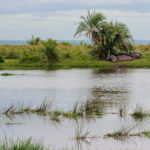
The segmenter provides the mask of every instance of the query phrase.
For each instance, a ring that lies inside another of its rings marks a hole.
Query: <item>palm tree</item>
[[[98,29],[99,29],[101,24],[105,19],[104,15],[101,13],[96,13],[95,11],[92,13],[90,13],[89,9],[88,11],[88,15],[86,16],[81,16],[80,19],[81,17],[81,22],[79,22],[79,24],[75,34],[74,33],[74,37],[78,35],[81,36],[82,34],[82,33],[87,37],[91,39],[91,40],[95,42],[97,41],[95,37],[97,33]]]
[[[91,39],[94,43],[95,46],[96,44],[96,49],[91,52],[99,58],[103,58],[106,59],[108,55],[116,54],[117,49],[125,51],[128,51],[129,48],[132,48],[132,46],[130,43],[132,37],[126,25],[121,23],[115,22],[116,23],[110,22],[106,22],[104,17],[103,14],[94,12],[92,14],[88,9],[88,15],[84,17],[85,16],[81,16],[82,21],[80,22],[79,23],[77,30],[74,36],[78,35],[82,35],[82,33]]]
[[[125,25],[121,23],[115,22],[116,23],[109,22],[111,23],[104,23],[101,29],[99,29],[98,33],[96,38],[97,38],[98,43],[97,43],[99,47],[99,57],[102,58],[107,58],[108,55],[111,55],[116,54],[117,49],[125,51],[128,51],[130,47],[131,48],[132,48],[130,42],[132,38],[132,37],[126,25]]]
[[[47,39],[46,41],[42,41],[42,45],[43,45],[42,49],[41,49],[43,53],[44,53],[47,58],[47,62],[51,65],[57,62],[58,60],[58,56],[56,50],[57,45],[57,41],[52,39]]]

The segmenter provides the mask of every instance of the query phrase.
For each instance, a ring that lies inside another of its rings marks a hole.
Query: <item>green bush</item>
[[[1,54],[0,57],[0,63],[4,62],[4,58]]]
[[[22,56],[20,60],[20,62],[30,62],[28,63],[32,62],[32,63],[41,61],[41,60],[40,56],[36,55],[28,55],[26,54]]]
[[[48,63],[52,65],[52,64],[57,62],[58,60],[58,55],[56,51],[57,41],[52,39],[47,39],[47,41],[44,41],[42,42],[43,48],[41,49],[42,51],[45,55],[47,59]]]

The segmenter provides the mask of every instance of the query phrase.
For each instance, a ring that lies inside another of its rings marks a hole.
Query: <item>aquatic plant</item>
[[[52,101],[47,101],[45,100],[42,104],[38,106],[34,109],[31,110],[32,113],[35,113],[41,115],[46,115],[52,106],[53,101],[52,103]]]
[[[54,121],[59,122],[61,121],[60,116],[60,115],[55,112],[57,111],[50,113],[50,120]]]
[[[33,143],[32,138],[30,138],[26,140],[22,140],[18,139],[15,141],[11,139],[10,138],[8,142],[8,139],[5,139],[4,142],[0,144],[0,150],[50,150],[44,146],[41,142],[34,142]]]
[[[85,127],[84,128],[82,121],[81,123],[77,123],[77,126],[75,130],[75,140],[80,141],[82,141],[86,143],[90,143],[88,141],[88,139],[92,139],[99,138],[98,136],[92,135],[91,135],[90,131],[86,130]]]
[[[150,117],[150,113],[149,112],[145,110],[143,106],[138,104],[138,106],[137,104],[132,114],[130,115],[136,119],[142,119],[146,117]]]
[[[16,108],[15,110],[14,105],[12,105],[6,109],[3,113],[3,114],[7,115],[11,115],[16,113]]]
[[[148,138],[150,138],[150,131],[143,131],[141,134]]]
[[[109,133],[105,135],[104,134],[104,138],[112,138],[123,141],[127,139],[131,136],[133,136],[133,134],[130,134],[131,132],[135,127],[136,126],[132,127],[126,127],[122,126],[121,128],[117,130],[112,133]],[[134,135],[135,137],[135,134]]]

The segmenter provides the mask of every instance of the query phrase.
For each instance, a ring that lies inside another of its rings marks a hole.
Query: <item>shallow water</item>
[[[112,113],[118,113],[120,108],[128,108],[128,112],[132,111],[136,104],[141,104],[146,108],[150,108],[150,91],[149,93],[150,85],[150,69],[139,69],[127,70],[123,69],[110,72],[102,72],[97,69],[71,69],[69,70],[62,70],[44,71],[36,70],[26,71],[18,70],[20,71],[8,70],[0,70],[0,74],[6,72],[16,74],[13,76],[0,76],[0,108],[5,108],[13,104],[31,104],[33,107],[39,105],[45,99],[53,101],[53,109],[68,110],[72,110],[74,103],[78,101],[83,102],[89,99],[97,103],[98,108],[102,114],[99,118],[89,119],[83,119],[75,120],[63,119],[58,123],[55,122],[46,117],[40,117],[35,115],[15,116],[15,118],[7,118],[3,116],[0,117],[1,127],[0,134],[2,138],[4,135],[25,138],[32,137],[37,140],[42,139],[45,144],[56,148],[61,148],[67,146],[68,148],[80,146],[78,149],[90,149],[88,150],[97,149],[107,150],[132,149],[149,149],[150,145],[150,139],[136,137],[125,141],[119,141],[112,139],[104,139],[103,137],[106,133],[110,133],[123,126],[127,127],[131,127],[135,126],[135,131],[137,132],[145,130],[150,130],[150,121],[148,120],[142,122],[138,122],[128,115],[122,118],[117,114]],[[78,143],[74,140],[75,136],[75,131],[79,125],[84,126],[84,130],[89,130],[91,134],[99,137],[95,139],[87,139],[90,141]],[[8,123],[19,123],[13,125]]]

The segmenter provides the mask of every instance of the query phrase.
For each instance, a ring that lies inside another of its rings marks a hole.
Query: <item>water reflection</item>
[[[37,106],[47,97],[54,101],[54,105],[53,110],[59,110],[68,111],[72,110],[74,103],[79,101],[81,105],[86,111],[83,117],[75,119],[64,118],[62,117],[60,122],[57,121],[47,116],[31,115],[18,115],[5,117],[1,115],[0,120],[4,123],[1,127],[0,134],[3,135],[3,130],[8,135],[11,133],[18,137],[28,138],[28,137],[32,136],[37,139],[43,138],[46,145],[53,143],[56,148],[60,148],[67,144],[69,148],[73,146],[69,139],[75,136],[75,129],[79,126],[80,122],[84,122],[84,131],[90,132],[89,136],[101,136],[98,138],[85,138],[89,141],[83,140],[74,141],[78,149],[95,149],[100,147],[102,149],[121,149],[125,147],[134,149],[138,147],[141,149],[147,149],[150,145],[149,140],[134,138],[134,140],[137,144],[136,146],[130,142],[123,143],[109,139],[106,140],[102,138],[106,133],[111,133],[122,125],[131,127],[136,124],[136,131],[142,130],[150,130],[150,119],[141,121],[136,120],[130,116],[130,109],[137,103],[141,103],[150,108],[149,101],[150,95],[149,91],[150,85],[150,77],[149,79],[150,70],[143,69],[141,70],[135,69],[137,70],[105,70],[79,69],[72,69],[70,70],[62,70],[42,71],[38,70],[26,71],[4,71],[16,74],[24,74],[24,75],[5,77],[0,76],[0,108],[5,108],[12,104],[17,105],[18,101],[27,105],[32,103],[32,106]],[[11,125],[14,123],[23,123],[21,124],[17,124]],[[0,73],[5,72],[0,69]],[[83,132],[84,136],[87,132]]]

